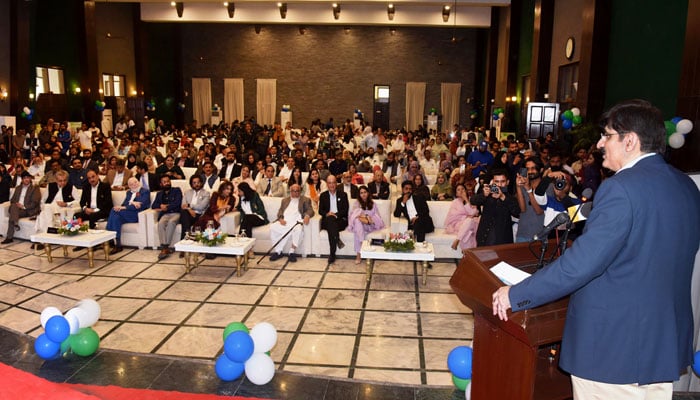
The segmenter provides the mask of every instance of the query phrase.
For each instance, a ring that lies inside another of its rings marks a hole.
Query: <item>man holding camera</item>
[[[483,193],[476,194],[470,198],[471,204],[481,207],[481,217],[477,231],[477,247],[494,245],[513,243],[512,217],[518,218],[520,214],[520,208],[517,199],[513,196],[508,194],[507,188],[509,183],[506,170],[494,170],[492,174],[493,177],[489,185],[484,185],[483,189]]]

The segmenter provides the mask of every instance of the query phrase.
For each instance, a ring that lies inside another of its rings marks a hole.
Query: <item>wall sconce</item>
[[[511,99],[512,102],[517,102],[518,99],[517,96],[512,96]]]
[[[305,35],[306,31],[306,27],[302,26],[301,27],[300,25],[299,30],[300,35]]]
[[[76,94],[76,95],[81,93],[81,88],[79,87],[75,87],[74,90],[74,94]]]
[[[280,13],[281,19],[285,19],[287,14],[287,3],[277,3],[278,8]]]
[[[101,96],[104,92],[102,88],[99,88],[98,91]]]
[[[390,35],[393,36],[396,34],[396,28],[392,28],[394,27],[390,28]]]
[[[225,2],[224,4],[227,8],[228,15],[230,19],[234,18],[235,8],[235,4],[232,2]]]
[[[333,3],[333,16],[335,20],[338,20],[340,15],[340,5],[337,3]]]
[[[254,28],[256,34],[260,34],[262,30],[262,26],[260,25],[255,25]]]
[[[174,6],[176,9],[176,13],[177,11],[178,18],[182,18],[184,10],[184,3],[182,2],[171,2],[171,6]]]
[[[0,100],[1,102],[5,102],[6,101],[8,96],[8,92],[7,89],[3,88],[1,89],[0,90]]]
[[[351,28],[349,27],[345,27],[344,29],[344,33],[347,35],[350,34]]]
[[[444,22],[448,22],[450,14],[450,7],[449,5],[445,5],[442,10],[442,17]]]
[[[387,11],[388,19],[391,21],[393,21],[395,13],[395,9],[393,4],[391,2],[387,7]]]

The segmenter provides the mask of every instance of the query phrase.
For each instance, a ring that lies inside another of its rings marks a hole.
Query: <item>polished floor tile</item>
[[[402,368],[419,368],[419,343],[418,339],[393,338],[385,337],[367,337],[363,336],[360,340],[357,362],[358,367]]]
[[[257,306],[245,322],[249,326],[251,327],[260,322],[269,322],[273,324],[277,330],[288,331],[297,331],[300,322],[304,315],[306,310],[301,308],[276,307],[264,306]]]
[[[177,327],[173,325],[167,325],[136,323],[131,323],[127,322],[117,327],[104,338],[101,341],[100,346],[104,348],[113,349],[117,349],[134,352],[147,353],[154,351],[157,346],[161,343],[166,335],[168,335]]]
[[[176,282],[157,297],[160,299],[185,300],[202,301],[209,297],[220,285],[213,283],[187,282]]]
[[[349,365],[352,357],[355,340],[355,336],[347,335],[311,334],[299,334],[288,359],[292,363],[297,363],[317,365],[329,365],[338,366]]]
[[[19,303],[31,297],[33,297],[41,293],[40,291],[24,286],[8,283],[9,284],[0,285],[0,302],[9,303],[7,304]]]
[[[352,309],[361,309],[363,304],[365,292],[364,290],[352,290],[330,289],[319,289],[313,304],[314,308]]]
[[[223,329],[217,328],[189,327],[188,326],[177,328],[162,346],[156,350],[156,354],[193,357],[197,357],[209,359],[213,359],[223,346]]]
[[[179,324],[201,304],[201,303],[180,301],[169,301],[153,300],[128,319],[133,322],[145,322],[169,324]]]
[[[184,322],[188,325],[216,327],[223,328],[230,323],[243,321],[251,309],[251,305],[239,305],[210,303],[204,303]]]
[[[116,296],[131,297],[151,299],[156,297],[173,284],[173,281],[148,279],[131,279],[109,293],[110,296]]]
[[[353,334],[357,332],[358,326],[361,316],[361,311],[357,310],[340,310],[318,309],[312,309],[309,312],[302,327],[302,332],[319,333],[330,333]],[[365,322],[367,317],[365,315]]]
[[[368,295],[366,306],[366,310],[388,310],[411,311],[416,311],[416,294],[412,291],[401,292],[389,291],[370,291]]]
[[[267,286],[253,285],[231,284],[224,284],[216,290],[216,292],[207,300],[212,302],[246,304],[256,304],[262,296],[267,291]]]
[[[298,307],[305,307],[309,305],[310,301],[316,290],[311,288],[292,287],[282,286],[271,286],[267,291],[259,303],[264,305]],[[277,280],[274,284],[278,284]]]
[[[403,312],[394,312],[366,311],[364,314],[362,329],[362,335],[385,336],[412,337],[418,337],[417,322],[417,316],[415,313]]]

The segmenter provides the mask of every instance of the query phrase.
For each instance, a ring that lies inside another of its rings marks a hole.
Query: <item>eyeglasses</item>
[[[601,132],[601,139],[607,140],[608,139],[612,136],[617,135],[623,135],[629,132],[624,132],[609,133],[605,132]]]

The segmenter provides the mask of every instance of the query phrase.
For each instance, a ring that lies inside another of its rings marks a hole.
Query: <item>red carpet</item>
[[[225,399],[230,400],[254,399],[235,396],[221,396],[205,394],[195,394],[179,392],[123,388],[115,386],[103,386],[57,383],[51,382],[26,372],[14,368],[4,364],[0,364],[0,399],[40,399],[63,400],[221,400]]]

